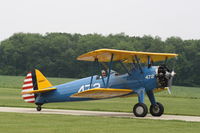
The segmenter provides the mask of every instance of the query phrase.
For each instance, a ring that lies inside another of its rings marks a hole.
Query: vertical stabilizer
[[[46,78],[40,71],[36,69],[35,71],[36,79],[38,90],[45,89],[43,88],[48,88],[53,86]]]

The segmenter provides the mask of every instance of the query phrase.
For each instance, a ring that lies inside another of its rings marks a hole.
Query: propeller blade
[[[171,94],[171,90],[172,86],[173,78],[176,73],[173,71],[171,72],[171,76],[168,82],[168,89],[167,89],[169,94]]]
[[[171,88],[167,87],[168,92],[171,96]]]

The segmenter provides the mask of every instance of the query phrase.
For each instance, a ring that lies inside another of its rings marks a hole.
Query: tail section
[[[38,88],[34,90],[41,90],[45,88],[48,88],[53,86],[46,78],[39,70],[35,69],[35,76],[37,87]]]
[[[57,89],[55,88],[49,88],[53,86],[52,85],[39,70],[36,69],[31,72],[29,72],[24,80],[24,83],[22,87],[22,96],[25,102],[32,103],[36,102],[35,101],[36,95],[36,93],[41,93]]]
[[[30,91],[33,91],[34,90],[33,83],[34,85],[33,81],[33,77],[31,72],[29,72],[24,80],[24,83],[22,87],[22,93]],[[35,96],[32,92],[31,94],[22,94],[22,96],[25,102],[32,103],[36,102],[35,101]]]

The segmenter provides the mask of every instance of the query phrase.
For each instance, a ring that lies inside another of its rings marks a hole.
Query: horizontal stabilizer
[[[48,92],[54,90],[56,90],[56,88],[48,88],[44,89],[37,90],[27,91],[23,91],[22,94],[32,94],[33,92],[33,94],[37,93],[41,93]]]
[[[121,89],[105,88],[93,88],[95,89],[91,89],[81,92],[71,95],[71,97],[78,98],[96,98],[94,99],[109,98],[118,96],[122,96],[130,93],[134,91],[130,89]]]

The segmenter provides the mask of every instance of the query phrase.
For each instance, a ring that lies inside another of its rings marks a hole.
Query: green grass
[[[134,104],[137,103],[137,97],[131,97],[129,98],[118,98],[99,100],[92,101],[72,102],[52,103],[47,104],[43,105],[44,108],[65,109],[89,110],[113,111],[127,112],[131,112]],[[187,98],[183,98],[163,97],[160,96],[156,99],[160,102],[165,106],[165,114],[169,114],[188,115],[195,115],[200,116],[200,103],[200,99]],[[26,103],[23,101],[20,94],[21,90],[19,89],[5,88],[1,88],[0,93],[0,106],[24,107],[35,107],[35,105],[34,104]],[[150,104],[148,99],[146,98],[147,105],[149,106]]]
[[[170,95],[169,96],[168,91],[164,91],[156,94],[158,96],[167,97],[171,97],[175,98],[173,97],[182,98],[187,98],[200,99],[200,88],[198,87],[191,87],[177,86],[173,86],[172,89],[172,94]]]
[[[199,98],[200,100],[200,88],[196,87],[189,87],[177,86],[173,86],[172,91],[172,95],[169,95],[167,91],[164,91],[156,94],[157,96],[168,97],[173,97],[190,98]],[[21,89],[23,82],[23,81],[25,77],[23,76],[0,76],[0,88],[6,88]],[[75,80],[76,79],[68,78],[51,78],[51,77],[47,79],[54,85],[56,85],[68,82]]]
[[[58,115],[36,114],[30,114],[10,113],[0,113],[0,132],[3,133],[41,133],[63,133],[67,132],[68,133],[117,133],[131,133],[135,132],[140,133],[167,133],[165,132],[176,133],[178,132],[183,133],[199,133],[200,129],[200,123],[194,122],[172,121],[149,120],[136,119],[126,118],[116,118],[104,117],[82,116]]]
[[[172,95],[168,95],[167,91],[159,93],[156,93],[156,95],[157,101],[161,102],[164,105],[165,109],[165,114],[191,115],[193,115],[200,116],[200,88],[175,86],[172,91]],[[90,101],[78,102],[74,102],[52,103],[46,104],[42,107],[46,108],[67,109],[88,110],[114,111],[129,112],[133,111],[132,110],[133,105],[137,103],[137,97],[131,97],[129,98],[117,98],[101,100]],[[26,107],[35,107],[35,105],[34,104],[26,103],[22,100],[20,93],[21,93],[21,88],[23,81],[24,77],[8,76],[0,76],[0,106]],[[58,84],[68,82],[74,79],[60,78],[47,78],[54,84]],[[146,97],[146,102],[148,106],[150,105],[149,101]]]
[[[61,115],[33,114],[7,113],[0,113],[0,133],[6,132],[7,133],[50,133],[61,133],[66,132],[75,133],[79,132],[84,133],[103,133],[107,132],[112,133],[130,133],[134,132],[141,133],[158,133],[167,133],[165,132],[175,133],[179,132],[184,133],[192,132],[193,133],[199,133],[200,129],[200,123],[196,122],[170,121],[133,119],[127,118],[96,117],[92,116],[79,116]],[[165,107],[165,114],[192,115],[200,116],[200,88],[188,87],[175,86],[172,91],[172,95],[168,95],[167,91],[156,94],[157,101],[161,102]],[[54,103],[46,104],[42,107],[46,108],[65,109],[90,110],[113,111],[130,112],[132,111],[132,107],[137,101],[137,97],[132,97],[128,98],[117,98],[101,100],[78,102],[72,102]],[[23,83],[24,77],[18,76],[0,76],[0,106],[27,107],[35,107],[35,105],[24,102],[21,97],[21,87]],[[68,82],[75,79],[59,78],[48,78],[54,85],[63,83]],[[146,97],[146,102],[148,106],[150,105],[149,101]]]
[[[16,88],[20,89],[22,86],[25,76],[0,76],[0,88]],[[48,78],[49,81],[54,85],[56,85],[68,82],[75,80],[76,79],[68,78]]]

